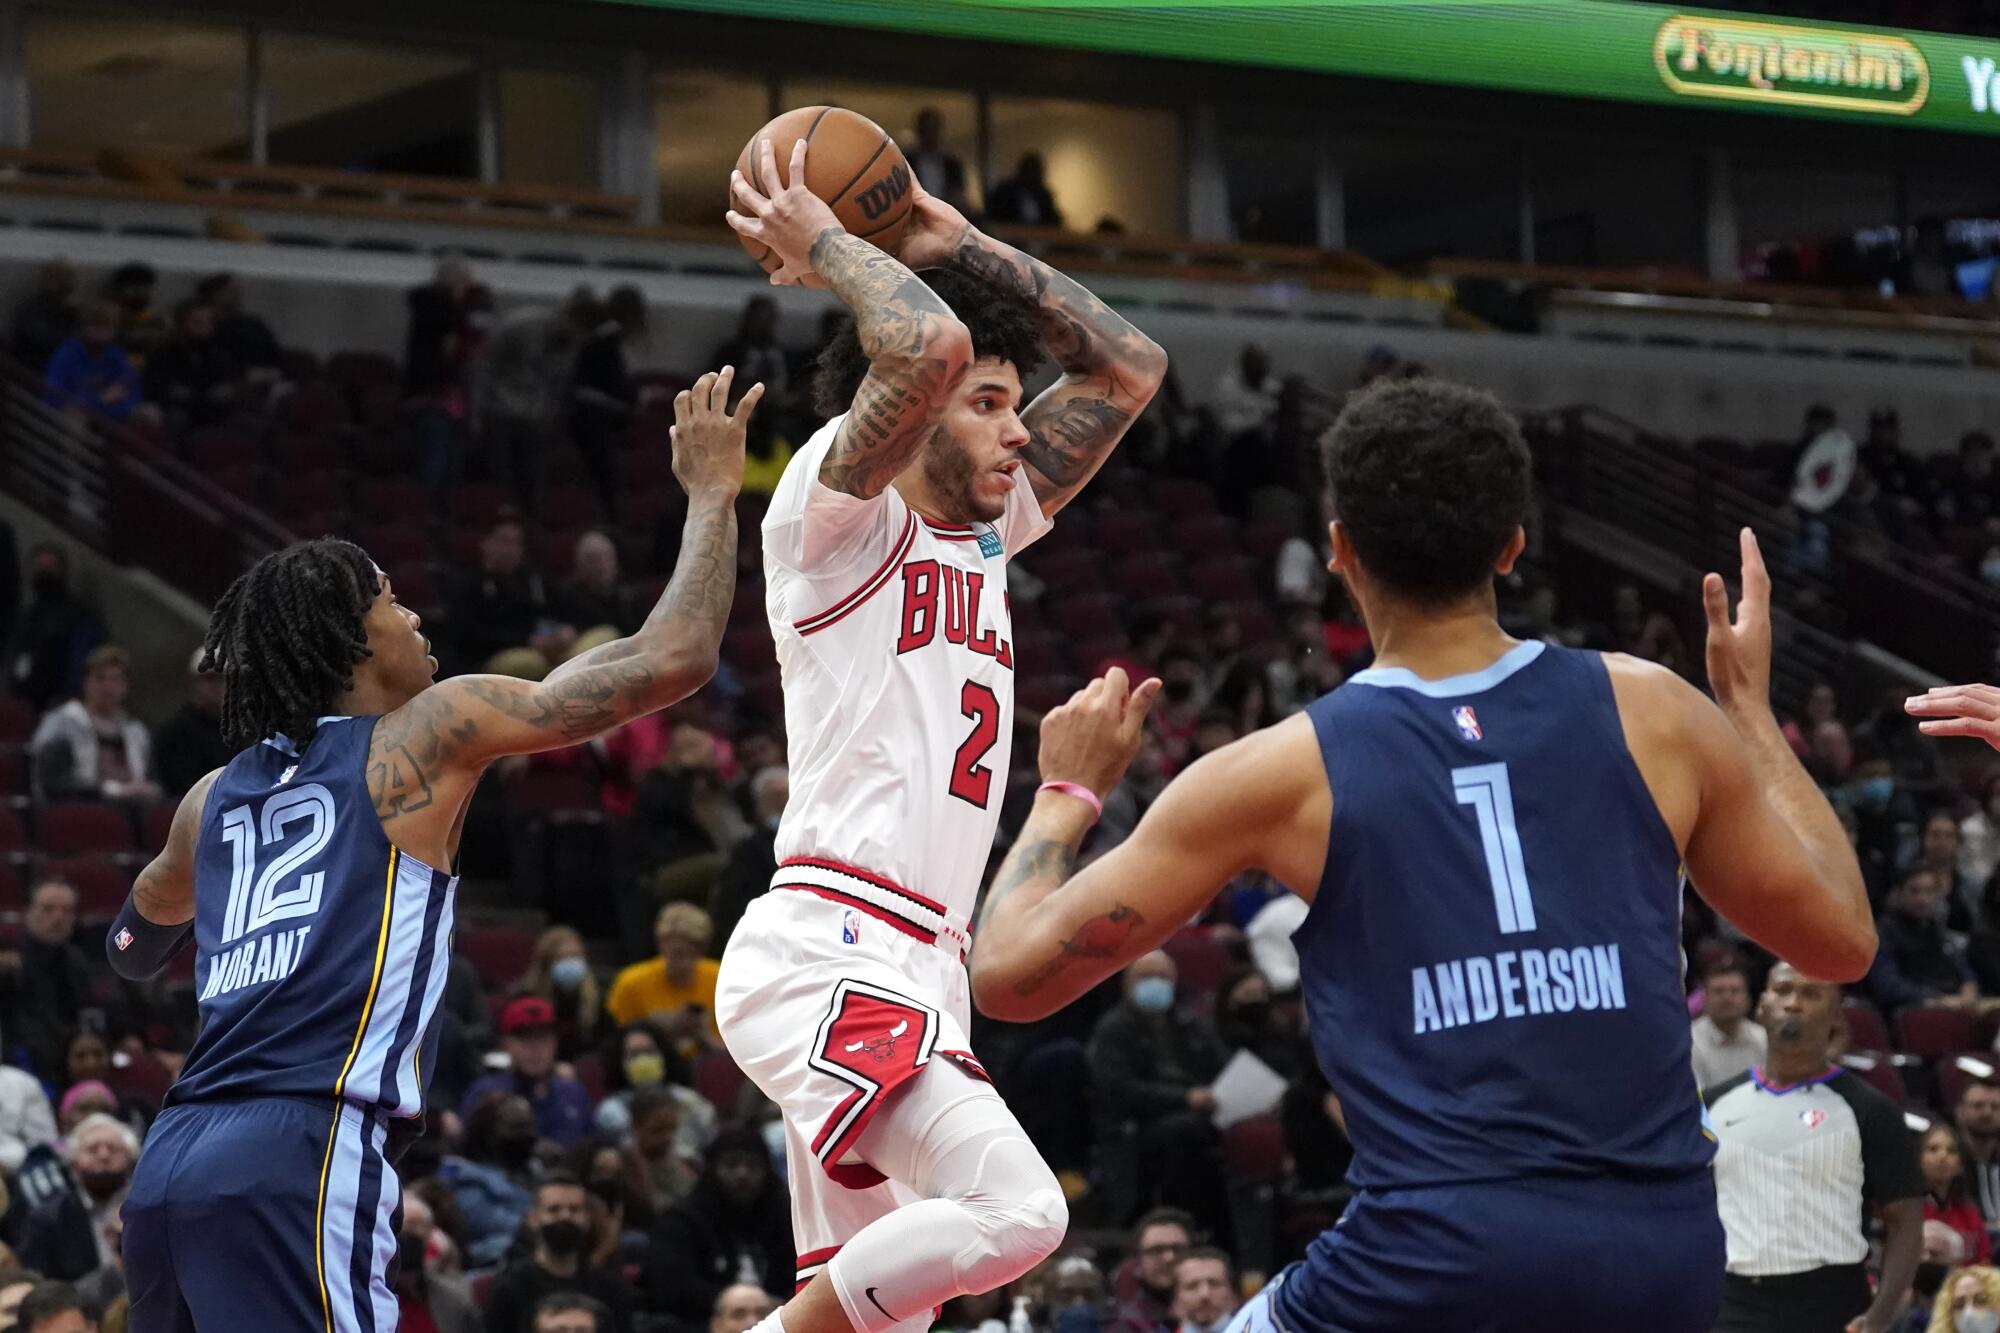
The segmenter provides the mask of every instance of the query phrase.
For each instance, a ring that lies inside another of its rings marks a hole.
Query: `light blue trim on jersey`
[[[1519,644],[1482,670],[1434,680],[1425,680],[1408,669],[1372,667],[1350,676],[1348,683],[1387,688],[1405,688],[1432,698],[1450,698],[1479,693],[1490,690],[1537,659],[1548,645],[1540,640],[1529,640]]]

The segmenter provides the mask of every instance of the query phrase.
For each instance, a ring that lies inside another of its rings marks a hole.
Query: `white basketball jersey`
[[[961,526],[933,523],[911,509],[892,486],[871,500],[837,493],[818,479],[842,417],[822,427],[790,461],[763,521],[767,611],[783,680],[791,787],[774,848],[780,863],[804,857],[872,875],[941,906],[947,935],[968,931],[1007,784],[1012,740],[1015,666],[1006,579],[1007,561],[1049,529],[1024,468],[999,522]]]

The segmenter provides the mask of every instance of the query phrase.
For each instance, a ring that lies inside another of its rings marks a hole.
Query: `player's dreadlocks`
[[[200,669],[220,671],[224,677],[223,734],[226,743],[238,749],[279,733],[303,747],[339,693],[352,687],[354,665],[369,656],[363,617],[380,588],[372,560],[358,547],[341,539],[325,538],[297,544],[266,556],[233,582],[213,608]]]

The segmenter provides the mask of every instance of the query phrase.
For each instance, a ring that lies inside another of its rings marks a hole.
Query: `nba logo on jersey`
[[[1814,1108],[1800,1113],[1800,1118],[1809,1130],[1815,1130],[1827,1119],[1826,1114],[1822,1109]]]
[[[858,943],[860,930],[859,923],[859,916],[854,910],[847,910],[844,915],[842,921],[841,936],[843,944],[853,945]]]
[[[297,772],[298,766],[294,764],[284,769],[279,776],[278,781],[279,785],[288,784]]]
[[[1483,733],[1473,708],[1469,705],[1452,708],[1452,717],[1461,735],[1467,740],[1476,741],[1483,739]]]

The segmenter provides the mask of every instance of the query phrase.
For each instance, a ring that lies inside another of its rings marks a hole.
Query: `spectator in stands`
[[[1944,908],[1947,924],[1952,930],[1964,932],[1973,929],[1979,915],[1982,884],[1961,876],[1959,869],[1960,836],[1959,823],[1947,809],[1939,809],[1932,812],[1923,825],[1918,850],[1918,864],[1931,871],[1944,888]]]
[[[153,300],[158,275],[151,265],[142,262],[131,262],[115,268],[108,279],[107,296],[116,311],[116,339],[136,367],[143,370],[148,357],[169,335],[168,323]]]
[[[1233,458],[1238,449],[1260,448],[1268,442],[1277,410],[1279,386],[1268,351],[1259,344],[1249,343],[1242,348],[1235,364],[1225,369],[1218,377],[1211,391],[1209,405]]]
[[[24,923],[26,934],[18,949],[0,950],[0,1001],[6,1008],[5,1031],[29,1052],[36,1068],[49,1074],[66,1068],[67,1030],[96,1000],[95,967],[73,940],[79,898],[74,888],[65,882],[44,874],[30,891]]]
[[[2000,861],[2000,768],[1987,773],[1981,785],[1978,807],[1960,823],[1958,874],[1976,885],[1987,885]]]
[[[2000,1228],[2000,1086],[1990,1081],[1976,1080],[1966,1084],[1952,1115],[1960,1133],[1960,1146],[1965,1165],[1967,1196],[1977,1205],[1988,1229]]]
[[[1648,608],[1637,584],[1623,583],[1615,591],[1610,625],[1612,650],[1629,654],[1685,675],[1690,662],[1684,643],[1678,630],[1665,614]]]
[[[532,307],[512,311],[499,321],[485,347],[477,378],[476,412],[482,448],[496,476],[511,485],[525,514],[536,516],[550,458],[568,410],[571,384],[578,352],[594,312],[586,307],[570,304],[555,310]]]
[[[1804,764],[1810,774],[1822,788],[1842,787],[1850,779],[1855,761],[1853,742],[1844,723],[1830,718],[1818,723],[1809,734],[1810,751],[1804,758]]]
[[[1837,695],[1832,683],[1819,680],[1809,687],[1797,717],[1786,721],[1781,728],[1788,742],[1803,761],[1809,762],[1812,751],[1812,738],[1819,726],[1828,721],[1837,720],[1838,710]]]
[[[461,1111],[468,1115],[493,1092],[513,1092],[529,1100],[538,1137],[558,1148],[569,1148],[590,1132],[592,1114],[589,1096],[575,1079],[557,1071],[557,1013],[552,1003],[538,994],[517,995],[502,1006],[499,1022],[502,1049],[508,1057],[510,1067],[475,1081],[465,1092]]]
[[[536,1303],[523,1326],[524,1333],[613,1333],[614,1315],[602,1302],[581,1293],[569,1292],[546,1296]]]
[[[945,147],[945,123],[942,115],[934,106],[919,109],[915,121],[916,141],[906,156],[911,170],[924,190],[966,213],[971,212],[966,190],[966,176],[962,160]]]
[[[103,638],[103,628],[95,612],[70,590],[67,554],[61,545],[45,541],[30,548],[28,560],[28,599],[20,614],[6,654],[11,690],[39,712],[81,688],[85,658]]]
[[[1941,1284],[1928,1324],[1922,1327],[1922,1333],[1980,1333],[1987,1328],[2000,1327],[1995,1320],[2000,1317],[2000,1270],[1989,1266],[1969,1266],[1961,1271],[1948,1274],[1948,1281]]]
[[[0,1330],[18,1329],[18,1311],[25,1297],[44,1280],[41,1275],[20,1266],[10,1259],[0,1271]]]
[[[197,288],[197,298],[214,312],[214,341],[242,372],[254,379],[274,378],[282,369],[282,347],[266,320],[244,309],[244,286],[234,273],[222,272],[203,280]]]
[[[1218,992],[1215,1029],[1227,1052],[1248,1051],[1288,1080],[1295,1074],[1298,1061],[1298,1043],[1295,1034],[1287,1028],[1274,1007],[1271,982],[1253,967],[1238,970],[1225,980]]]
[[[177,800],[204,775],[225,765],[234,753],[222,737],[220,720],[224,679],[219,672],[200,670],[202,650],[197,648],[188,665],[188,698],[159,728],[153,742],[159,783],[166,797]]]
[[[622,582],[618,551],[615,543],[603,530],[591,530],[578,537],[574,552],[572,576],[557,588],[556,609],[561,619],[581,632],[607,625],[626,635],[636,631],[645,618],[646,610],[640,607],[630,586]]]
[[[0,1064],[0,1168],[10,1177],[19,1171],[31,1150],[54,1142],[59,1134],[54,1111],[40,1081],[26,1071],[12,1064]]]
[[[589,1263],[589,1195],[581,1180],[567,1173],[554,1173],[538,1183],[528,1221],[535,1237],[532,1252],[507,1264],[494,1279],[486,1306],[488,1321],[495,1330],[523,1328],[530,1310],[544,1298],[557,1293],[583,1293],[602,1303],[611,1314],[613,1325],[621,1333],[630,1333],[637,1296],[620,1275]]]
[[[570,414],[571,439],[581,454],[607,515],[614,509],[617,491],[616,455],[620,440],[630,425],[641,394],[628,372],[625,345],[647,335],[647,313],[643,295],[631,284],[614,287],[601,309],[587,309],[591,317],[576,358]]]
[[[604,1063],[609,1094],[596,1109],[598,1129],[629,1141],[637,1137],[638,1095],[651,1090],[663,1091],[673,1100],[678,1111],[671,1152],[680,1159],[698,1166],[717,1129],[717,1110],[687,1084],[689,1071],[675,1044],[654,1023],[644,1020],[623,1025],[606,1043]]]
[[[526,972],[515,987],[515,995],[536,996],[548,1002],[554,1014],[559,1058],[571,1062],[601,1039],[602,991],[589,965],[583,938],[572,926],[556,925],[545,928],[537,937]]]
[[[630,1118],[632,1147],[645,1166],[651,1206],[655,1217],[663,1214],[688,1196],[699,1181],[700,1158],[683,1155],[681,1147],[681,1102],[671,1086],[632,1089],[625,1103]]]
[[[1909,842],[1913,842],[1919,825],[1919,808],[1915,797],[1906,789],[1886,756],[1871,747],[1858,747],[1847,783],[1835,801],[1852,809],[1857,823],[1856,853],[1871,885],[1890,882],[1908,859]]]
[[[121,647],[102,644],[87,655],[80,696],[46,714],[30,740],[36,789],[44,800],[85,799],[148,801],[160,799],[160,788],[152,777],[151,739],[145,726],[126,710],[130,687],[129,657]]]
[[[739,1282],[725,1288],[716,1298],[708,1325],[708,1333],[748,1333],[776,1307],[771,1294],[756,1284]]]
[[[77,278],[74,267],[66,258],[58,257],[45,261],[38,273],[36,290],[15,308],[10,331],[10,347],[16,357],[31,369],[40,372],[57,349],[77,332],[79,313],[75,292]]]
[[[116,342],[117,315],[113,307],[93,306],[85,314],[77,331],[53,352],[44,371],[45,402],[82,419],[94,415],[122,422],[141,410],[141,388],[139,374],[127,352]]]
[[[491,1266],[508,1250],[522,1217],[532,1205],[533,1166],[538,1138],[533,1109],[525,1097],[502,1089],[485,1094],[465,1115],[459,1153],[444,1157],[437,1176],[451,1189],[462,1218],[465,1256],[469,1266]]]
[[[654,1229],[645,1264],[645,1282],[652,1307],[690,1327],[709,1317],[726,1288],[752,1280],[778,1301],[791,1296],[797,1268],[787,1191],[771,1170],[769,1152],[760,1134],[744,1127],[719,1134],[709,1149],[701,1178],[687,1198],[660,1218]]]
[[[1749,1021],[1750,993],[1748,973],[1741,963],[1733,960],[1710,968],[1702,980],[1703,1012],[1692,1023],[1693,1062],[1697,1089],[1711,1088],[1750,1069],[1764,1058],[1768,1037],[1761,1024]]]
[[[1225,1252],[1212,1246],[1197,1246],[1188,1250],[1174,1268],[1174,1296],[1171,1312],[1179,1321],[1177,1333],[1221,1333],[1239,1305],[1232,1263]]]
[[[70,1034],[64,1045],[63,1067],[65,1079],[58,1115],[59,1126],[66,1135],[88,1114],[101,1110],[138,1132],[144,1131],[154,1107],[109,1086],[115,1070],[112,1047],[105,1037],[91,1027],[81,1027]]]
[[[60,1281],[42,1281],[24,1295],[17,1309],[14,1327],[21,1333],[96,1333],[82,1297],[70,1284]]]
[[[1127,1259],[1119,1267],[1113,1280],[1117,1309],[1113,1333],[1172,1333],[1178,1321],[1173,1313],[1176,1268],[1193,1247],[1195,1220],[1188,1212],[1174,1208],[1157,1208],[1142,1216],[1136,1224]]]
[[[1064,226],[1064,218],[1047,185],[1044,159],[1039,153],[1027,152],[1019,159],[1013,176],[995,183],[988,192],[986,214],[990,221],[1057,228]]]
[[[677,1044],[716,1038],[713,1011],[718,962],[708,955],[713,941],[713,924],[705,910],[688,903],[668,903],[658,912],[653,929],[659,956],[625,967],[615,979],[607,1001],[607,1010],[614,1021],[624,1025],[646,1017],[660,1023]]]
[[[243,372],[234,358],[215,338],[215,310],[199,300],[189,299],[176,308],[173,334],[162,342],[147,360],[142,378],[143,398],[161,410],[170,430],[177,431],[188,426],[210,426],[225,420],[236,407]]]
[[[1920,1162],[1926,1185],[1924,1212],[1926,1221],[1941,1221],[1964,1239],[1967,1258],[1982,1264],[1990,1262],[1991,1248],[1984,1220],[1966,1187],[1965,1157],[1957,1129],[1940,1121],[1924,1132],[1920,1145]]]
[[[434,1236],[442,1240],[429,1204],[415,1193],[406,1191],[402,1197],[402,1219],[398,1239],[398,1269],[394,1288],[399,1310],[399,1328],[410,1330],[432,1328],[437,1333],[481,1333],[482,1323],[464,1285],[434,1271],[430,1251]]]
[[[1160,1196],[1160,1201],[1189,1208],[1201,1217],[1220,1215],[1220,1180],[1214,1158],[1218,1136],[1209,1118],[1216,1106],[1210,1086],[1228,1057],[1211,1024],[1177,1007],[1177,967],[1167,954],[1158,950],[1132,963],[1124,974],[1124,998],[1102,1016],[1090,1038],[1091,1098],[1097,1112],[1099,1145],[1129,1138],[1138,1159],[1138,1179]]]
[[[461,461],[463,424],[467,414],[466,380],[474,337],[470,325],[471,270],[462,258],[450,253],[440,257],[433,280],[406,293],[409,317],[404,364],[404,385],[409,423],[422,475],[435,501],[442,504],[457,481]]]
[[[1093,859],[1104,854],[1130,836],[1140,820],[1165,787],[1167,780],[1167,762],[1164,748],[1158,735],[1150,731],[1142,738],[1138,754],[1117,787],[1105,797],[1103,815],[1088,845],[1087,854]]]
[[[1879,950],[1867,980],[1872,997],[1888,1013],[1909,1005],[1928,1004],[1967,1010],[1978,1007],[1977,986],[1960,945],[1947,930],[1943,918],[1943,885],[1933,872],[1919,864],[1905,872],[1890,899],[1889,908],[1878,920]]]
[[[789,773],[783,765],[772,765],[754,772],[747,787],[756,826],[748,837],[737,843],[709,899],[708,909],[715,935],[714,953],[720,954],[749,903],[769,888],[777,867],[774,845],[777,826],[789,798]]]
[[[447,624],[456,652],[453,664],[458,671],[476,670],[501,650],[528,645],[539,633],[552,628],[553,603],[539,573],[528,564],[526,528],[519,514],[504,509],[480,542],[480,569],[462,580],[451,601]]]
[[[139,1146],[137,1136],[126,1126],[108,1115],[93,1115],[84,1119],[68,1137],[68,1156],[76,1188],[36,1207],[26,1218],[17,1252],[22,1262],[49,1276],[73,1282],[114,1261],[113,1228],[130,1184]]]
[[[790,357],[778,338],[778,309],[772,297],[758,295],[750,298],[743,308],[735,334],[713,351],[709,364],[734,366],[733,392],[738,397],[755,383],[764,383],[767,392],[757,415],[792,423],[800,398],[790,378]],[[752,435],[745,447],[769,453],[771,432],[758,433],[753,422]]]

